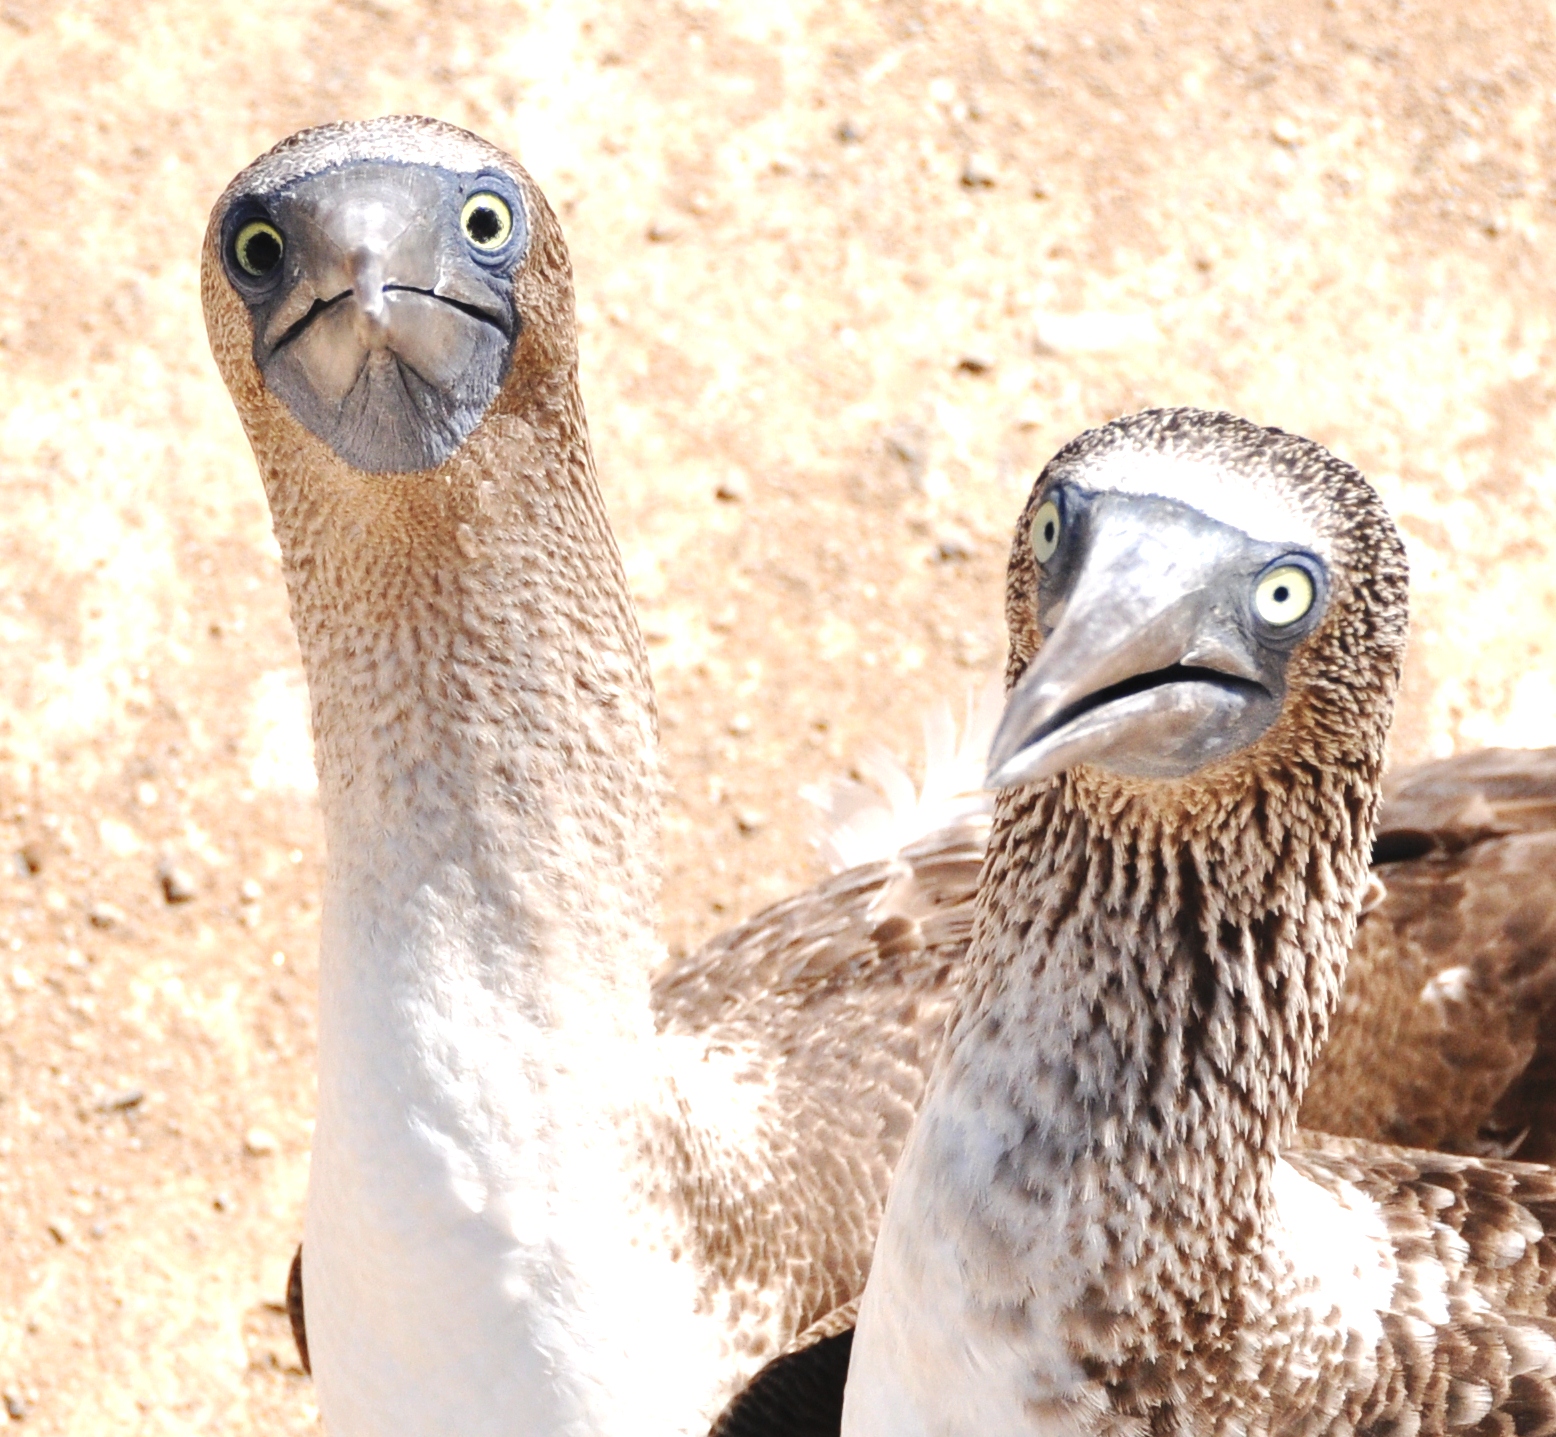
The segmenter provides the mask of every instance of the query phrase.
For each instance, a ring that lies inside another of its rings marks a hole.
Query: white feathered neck
[[[322,1403],[335,1437],[421,1434],[695,1432],[726,1399],[732,1367],[685,1236],[664,1200],[651,1146],[666,1127],[717,1158],[718,1137],[694,1128],[650,1019],[649,976],[661,956],[656,935],[660,790],[652,693],[644,650],[592,469],[574,377],[531,380],[528,413],[495,415],[434,475],[362,476],[287,425],[288,448],[260,452],[310,686],[328,855],[321,961],[319,1103],[304,1250],[309,1329]]]

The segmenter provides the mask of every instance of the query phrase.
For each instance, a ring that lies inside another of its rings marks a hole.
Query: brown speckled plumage
[[[853,869],[762,913],[661,972],[652,990],[656,1019],[663,1031],[692,1035],[712,1047],[745,1048],[779,1056],[772,1090],[771,1171],[744,1191],[731,1193],[681,1158],[666,1165],[709,1266],[732,1288],[754,1284],[780,1306],[784,1332],[802,1334],[861,1292],[892,1169],[910,1128],[950,1010],[956,969],[965,951],[986,824],[975,818],[906,849],[895,860]]]
[[[1305,1096],[1300,1121],[1308,1127],[1388,1142],[1544,1162],[1556,1155],[1556,750],[1486,750],[1406,770],[1387,781],[1373,863],[1383,897],[1362,916],[1332,1029]]]

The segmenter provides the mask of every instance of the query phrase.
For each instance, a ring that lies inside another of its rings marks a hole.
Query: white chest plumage
[[[928,1098],[893,1185],[856,1329],[845,1401],[843,1437],[1063,1437],[1122,1430],[1102,1387],[1085,1377],[1070,1315],[1096,1269],[1086,1241],[1118,1223],[1089,1204],[1095,1196],[1059,1180],[1039,1200],[1019,1179],[1010,1155],[1026,1133],[1018,1111],[999,1096],[945,1074]],[[1255,1284],[1273,1310],[1248,1294],[1252,1367],[1278,1387],[1300,1389],[1342,1360],[1349,1375],[1329,1371],[1320,1381],[1337,1402],[1351,1384],[1364,1388],[1374,1379],[1385,1314],[1393,1310],[1424,1330],[1446,1321],[1446,1272],[1427,1257],[1416,1260],[1403,1307],[1386,1221],[1375,1203],[1346,1182],[1323,1187],[1282,1161],[1276,1164],[1274,1217],[1263,1262],[1269,1278]]]
[[[347,1201],[332,1136],[321,1125],[306,1227],[307,1298],[315,1377],[335,1437],[417,1436],[452,1433],[514,1437],[644,1433],[691,1434],[703,1431],[724,1400],[721,1335],[710,1313],[698,1317],[694,1275],[646,1231],[634,1243],[618,1212],[605,1213],[597,1192],[503,1193],[474,1211],[429,1152],[404,1151],[422,1170],[378,1174],[397,1184],[398,1211]],[[551,1221],[527,1234],[518,1230],[514,1212],[543,1206]]]
[[[638,1103],[650,1110],[660,1096],[650,1043],[581,1044],[557,1029],[541,1032],[507,993],[493,991],[442,932],[438,982],[397,985],[391,975],[416,938],[361,921],[325,927],[342,938],[322,987],[320,1091],[304,1243],[307,1314],[314,1373],[333,1437],[546,1437],[700,1433],[726,1398],[731,1375],[724,1328],[704,1300],[693,1249],[644,1190]]]
[[[1020,1128],[1018,1115],[1003,1104],[946,1083],[930,1094],[895,1176],[855,1332],[842,1426],[844,1437],[1032,1437],[1078,1432],[1067,1406],[1085,1389],[1082,1375],[1065,1351],[1053,1318],[1072,1295],[1075,1275],[1057,1250],[1063,1224],[1031,1210],[1023,1195],[1003,1192],[998,1170]]]

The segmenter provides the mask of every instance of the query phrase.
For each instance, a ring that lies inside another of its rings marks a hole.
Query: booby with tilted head
[[[760,1385],[722,1419],[730,1434],[835,1432],[851,1322],[889,1179],[939,1043],[968,929],[986,819],[974,812],[780,905],[668,964],[655,935],[659,781],[650,683],[637,624],[596,484],[577,382],[570,271],[558,224],[528,176],[504,153],[450,126],[400,117],[296,135],[242,173],[217,203],[207,238],[203,285],[212,345],[263,469],[309,681],[329,853],[321,967],[320,1088],[305,1254],[290,1295],[333,1432],[694,1432],[773,1353]]]
[[[1313,443],[1224,415],[1167,409],[1114,422],[1065,446],[1040,476],[1013,545],[1007,594],[1009,699],[989,760],[998,799],[961,997],[890,1196],[855,1336],[842,1428],[847,1437],[949,1437],[953,1434],[1548,1431],[1556,1424],[1556,1175],[1540,1167],[1298,1136],[1297,1110],[1330,1024],[1368,875],[1386,736],[1407,637],[1405,551],[1377,496],[1356,471]]]

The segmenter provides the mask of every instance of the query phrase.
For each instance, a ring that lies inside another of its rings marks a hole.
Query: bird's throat
[[[1149,1274],[1158,1233],[1193,1233],[1224,1255],[1261,1252],[1277,1155],[1292,1139],[1303,1089],[1337,1001],[1370,842],[1371,804],[1296,778],[1271,780],[1218,815],[1212,794],[1194,822],[1143,797],[1121,802],[1118,784],[1082,771],[1050,785],[1007,795],[998,809],[970,958],[969,988],[925,1108],[1003,1110],[986,1180],[1031,1198],[1010,1208],[1010,1221],[1055,1220],[1070,1230],[1064,1258],[1096,1276],[1092,1301],[1106,1303],[1111,1273],[1122,1305],[1140,1307],[1138,1292],[1204,1282],[1215,1288],[1236,1275],[1208,1264],[1192,1279]],[[1217,1301],[1219,1292],[1180,1290],[1167,1300]]]
[[[320,996],[324,1034],[463,1069],[454,1033],[479,1030],[483,1002],[492,1023],[550,1045],[571,1029],[582,1047],[647,1021],[647,976],[657,958],[659,791],[653,699],[644,650],[591,465],[581,407],[571,378],[522,413],[492,414],[450,462],[426,474],[373,476],[349,468],[320,444],[267,447],[256,435],[309,685],[328,854]],[[337,1057],[326,1047],[320,1059],[325,1079]]]

